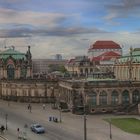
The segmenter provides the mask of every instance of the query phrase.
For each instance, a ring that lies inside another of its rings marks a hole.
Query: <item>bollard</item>
[[[50,121],[52,121],[52,117],[50,115],[49,120]]]
[[[59,119],[55,118],[55,122],[58,122],[58,120]]]
[[[55,117],[53,117],[53,121],[55,122]]]

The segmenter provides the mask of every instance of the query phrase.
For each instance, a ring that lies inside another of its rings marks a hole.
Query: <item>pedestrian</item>
[[[19,128],[17,128],[17,134],[19,140]]]
[[[30,112],[31,113],[32,108],[31,104],[29,108]]]
[[[43,109],[44,111],[45,109],[45,104],[42,105]]]
[[[19,128],[17,128],[17,132],[19,132]]]
[[[28,110],[29,110],[31,105],[29,103],[28,106]]]
[[[4,133],[5,128],[2,124],[1,129],[1,134]]]

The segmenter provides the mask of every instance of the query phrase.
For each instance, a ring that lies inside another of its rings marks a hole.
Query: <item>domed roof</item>
[[[8,49],[4,51],[0,52],[0,58],[2,59],[6,59],[10,56],[15,59],[24,59],[22,58],[26,59],[25,53],[22,53],[13,49],[9,48],[11,49]]]

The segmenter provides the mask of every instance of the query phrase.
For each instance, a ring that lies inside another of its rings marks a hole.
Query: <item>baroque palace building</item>
[[[130,54],[118,58],[113,66],[114,74],[114,76],[109,75],[109,73],[97,72],[93,72],[92,77],[91,76],[85,79],[76,80],[78,79],[76,79],[60,81],[59,86],[60,86],[61,100],[61,101],[66,103],[71,111],[75,113],[78,113],[86,104],[86,108],[89,113],[109,112],[118,111],[131,112],[135,112],[135,114],[138,110],[138,105],[140,102],[140,49],[138,48],[134,48],[136,49],[131,49]]]
[[[122,55],[122,49],[120,45],[113,41],[104,40],[101,40],[97,41],[93,44],[92,44],[88,50],[88,56],[78,56],[74,58],[69,60],[66,64],[65,67],[70,74],[80,77],[80,76],[92,74],[95,72],[113,72],[113,66],[115,63],[116,59],[120,58]]]
[[[65,65],[65,67],[67,70],[71,75],[80,77],[81,76],[85,76],[89,74],[91,74],[96,70],[95,65],[93,62],[91,62],[87,56],[78,56],[73,59],[70,59]]]
[[[116,78],[116,79],[124,81],[125,80],[136,81],[140,81],[140,48],[136,48],[134,49],[130,48],[130,54],[128,54],[124,56],[120,57],[122,58],[117,59],[116,64],[114,66],[114,71]]]
[[[32,77],[32,62],[31,57],[30,46],[28,46],[28,50],[26,54],[25,53],[21,53],[15,50],[13,45],[12,48],[10,48],[4,51],[0,52],[0,79],[7,79],[11,80],[14,79],[27,78]]]
[[[131,112],[136,111],[137,106],[140,101],[140,80],[139,76],[140,68],[139,58],[140,54],[140,49],[132,49],[130,55],[123,56],[117,60],[114,66],[114,70],[115,76],[108,72],[103,72],[91,70],[91,66],[88,72],[91,72],[89,76],[78,78],[74,75],[71,79],[62,79],[58,81],[54,79],[33,79],[32,74],[32,56],[30,51],[30,47],[28,47],[27,53],[21,53],[13,49],[9,49],[0,53],[1,62],[0,69],[0,98],[5,100],[9,100],[25,102],[44,102],[63,103],[74,113],[79,113],[84,110],[84,107],[86,107],[86,111],[89,113],[110,112],[123,110],[124,111]],[[81,68],[86,68],[85,67],[89,62],[87,57],[83,58],[78,61],[78,64],[81,63]]]
[[[74,113],[79,113],[80,109],[84,109],[84,105],[86,105],[86,106],[88,113],[110,112],[119,111],[127,111],[131,112],[135,111],[135,106],[137,109],[137,105],[140,101],[140,82],[139,82],[119,81],[114,79],[103,79],[99,79],[76,80],[68,80],[60,81],[59,85],[60,87],[60,96],[61,102],[62,102],[66,103],[70,110]]]
[[[4,51],[0,52],[0,98],[7,100],[19,101],[24,102],[54,102],[58,88],[58,81],[54,80],[44,79],[45,80],[37,79],[33,79],[32,74],[32,56],[30,50],[30,46],[28,46],[28,49],[26,53],[22,53],[18,51],[15,50],[14,47],[8,49]]]

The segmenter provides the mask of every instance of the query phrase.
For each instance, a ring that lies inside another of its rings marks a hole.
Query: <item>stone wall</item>
[[[0,98],[7,100],[10,100],[24,102],[54,102],[55,96],[58,92],[58,85],[57,81],[44,81],[30,80],[16,80],[12,81],[1,81],[0,86],[1,87],[0,94]]]

